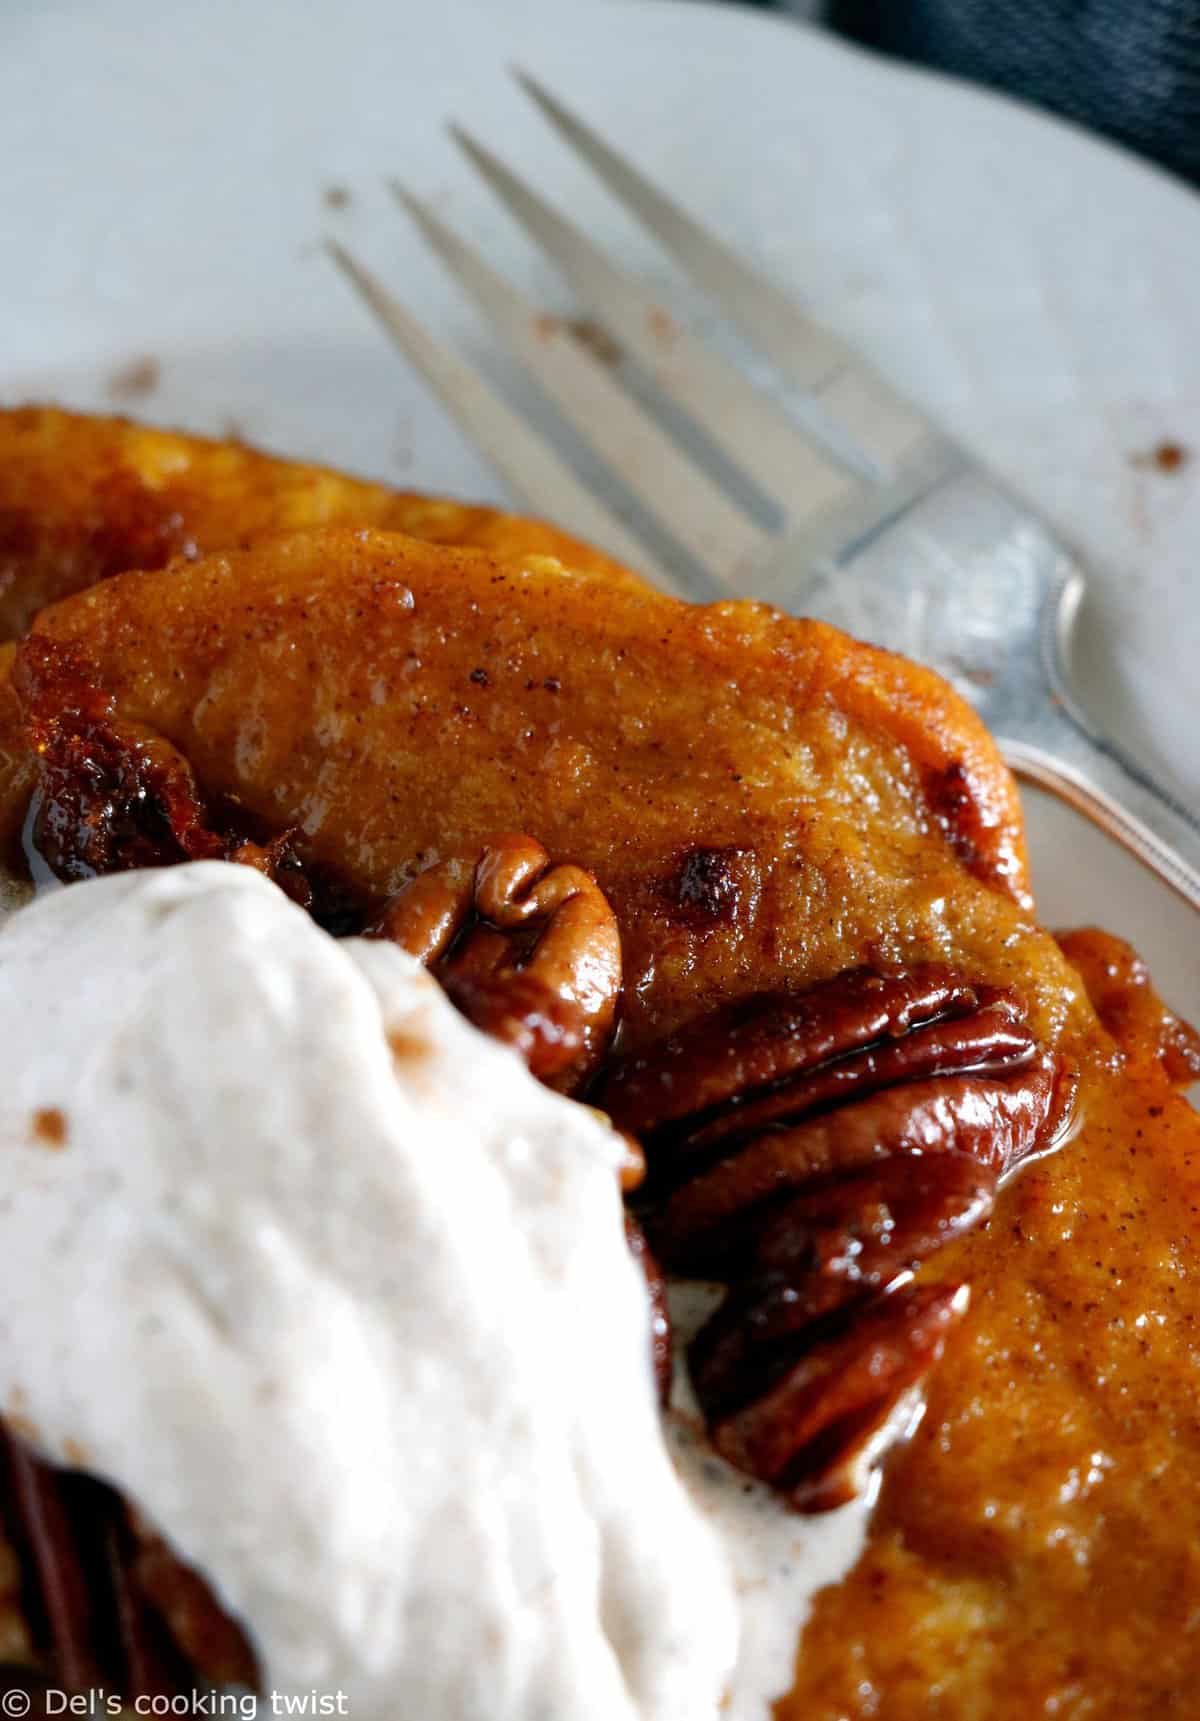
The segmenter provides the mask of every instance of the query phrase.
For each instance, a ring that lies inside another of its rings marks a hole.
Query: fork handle
[[[1064,800],[1135,855],[1195,909],[1200,912],[1200,822],[1113,743],[1094,733],[1066,707],[1049,708],[1011,734],[1002,729],[998,739],[1012,770]]]

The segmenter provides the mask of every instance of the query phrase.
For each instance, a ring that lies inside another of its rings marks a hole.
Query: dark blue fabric
[[[831,0],[827,19],[834,28],[864,44],[1014,93],[1086,124],[1142,152],[1200,184],[1200,0]]]

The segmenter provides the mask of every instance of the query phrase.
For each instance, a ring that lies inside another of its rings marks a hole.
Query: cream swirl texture
[[[535,1084],[515,1055],[466,1024],[416,963],[389,945],[333,940],[251,868],[201,863],[98,880],[55,892],[11,916],[0,935],[0,1406],[17,1407],[50,1458],[75,1458],[126,1492],[246,1626],[275,1691],[341,1690],[359,1721],[420,1714],[444,1721],[696,1721],[715,1716],[736,1653],[736,1609],[727,1561],[675,1476],[660,1430],[650,1373],[645,1289],[624,1245],[617,1180],[620,1144],[599,1118]]]

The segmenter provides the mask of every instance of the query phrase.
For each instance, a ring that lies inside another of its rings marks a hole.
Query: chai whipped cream
[[[622,1238],[617,1137],[592,1113],[541,1088],[515,1055],[467,1025],[417,963],[389,944],[332,939],[252,868],[202,863],[75,884],[13,914],[0,934],[0,1406],[18,1413],[49,1458],[83,1464],[130,1495],[249,1630],[270,1690],[343,1692],[359,1721],[633,1721],[757,1721],[790,1682],[797,1635],[815,1589],[844,1572],[861,1545],[866,1507],[806,1522],[720,1462],[674,1417],[669,1430],[686,1491],[668,1458],[651,1385],[645,1288]],[[62,1115],[61,1143],[38,1126],[49,1112]]]
[[[725,1463],[710,1446],[684,1363],[683,1349],[720,1300],[717,1286],[678,1282],[669,1289],[669,1303],[676,1353],[671,1408],[664,1424],[675,1465],[696,1508],[720,1537],[733,1576],[739,1615],[738,1653],[722,1712],[722,1721],[767,1721],[773,1701],[786,1693],[794,1683],[798,1640],[817,1591],[847,1574],[863,1549],[877,1485],[846,1506],[825,1514],[805,1517],[786,1508],[772,1490]],[[904,1411],[910,1428],[915,1426],[914,1404]]]

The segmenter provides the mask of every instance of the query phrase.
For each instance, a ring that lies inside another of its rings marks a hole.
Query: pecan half
[[[458,860],[445,861],[420,874],[388,902],[367,935],[394,941],[432,968],[462,1012],[487,1032],[517,1046],[535,1074],[554,1087],[573,1092],[583,1085],[599,1064],[613,1033],[621,982],[620,938],[615,917],[596,880],[577,865],[553,864],[545,849],[529,836],[508,834],[490,841],[474,865]]]
[[[666,1404],[670,1393],[673,1365],[672,1332],[668,1310],[666,1281],[660,1266],[650,1249],[644,1233],[631,1214],[627,1214],[625,1222],[626,1237],[630,1252],[641,1268],[645,1279],[650,1309],[651,1361],[661,1402]]]
[[[948,1335],[967,1309],[967,1286],[933,1285],[901,1288],[865,1307],[850,1324],[813,1345],[792,1365],[774,1376],[739,1410],[709,1423],[714,1447],[732,1464],[771,1484],[798,1511],[821,1512],[846,1504],[866,1488],[870,1471],[890,1440],[904,1431],[896,1422],[905,1397],[941,1358]]]
[[[906,1398],[937,1360],[967,1301],[965,1286],[910,1283],[915,1269],[949,1242],[987,1219],[998,1182],[1025,1160],[1061,1141],[1074,1084],[1056,1057],[1039,1046],[1014,995],[929,965],[888,975],[855,969],[799,994],[759,996],[714,1013],[613,1069],[602,1097],[616,1123],[642,1139],[649,1173],[639,1198],[651,1245],[671,1273],[725,1282],[726,1298],[689,1346],[689,1369],[715,1445],[732,1462],[771,1483],[800,1510],[825,1510],[859,1491]]]
[[[241,1685],[255,1690],[260,1682],[255,1656],[238,1623],[221,1608],[207,1583],[194,1568],[181,1561],[161,1538],[133,1512],[128,1515],[135,1552],[129,1569],[134,1600],[144,1600],[166,1628],[172,1642],[189,1667],[201,1672],[206,1681],[215,1685]]]
[[[17,1549],[23,1568],[22,1602],[41,1671],[69,1694],[109,1688],[128,1704],[190,1692],[200,1683],[259,1685],[255,1657],[240,1627],[224,1612],[206,1584],[141,1523],[112,1489],[91,1477],[46,1464],[0,1423],[0,1500],[6,1529]]]

